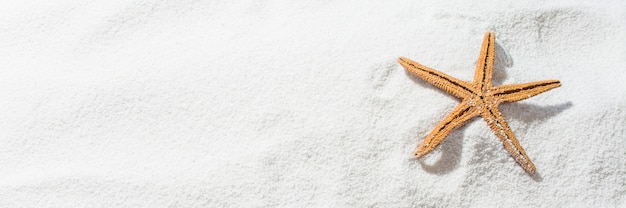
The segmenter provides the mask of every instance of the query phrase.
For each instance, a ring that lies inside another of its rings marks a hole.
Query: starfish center
[[[494,97],[484,93],[480,93],[473,96],[469,99],[469,105],[476,107],[476,109],[480,112],[491,109],[496,103]]]

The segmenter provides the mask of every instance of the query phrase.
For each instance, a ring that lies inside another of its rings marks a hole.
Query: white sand
[[[447,3],[436,1],[361,2],[237,1],[147,1],[87,2],[78,0],[25,2],[1,1],[0,7],[0,207],[462,207],[625,207],[626,187],[626,1],[587,3],[566,0],[517,3],[455,1]],[[415,147],[460,101],[423,81],[408,75],[396,61],[402,55],[464,80],[471,80],[482,39],[485,31],[496,31],[497,55],[494,84],[519,83],[558,78],[564,86],[521,102],[501,105],[501,111],[538,169],[537,176],[530,176],[510,157],[482,119],[475,119],[452,133],[437,150],[420,162],[411,156]]]

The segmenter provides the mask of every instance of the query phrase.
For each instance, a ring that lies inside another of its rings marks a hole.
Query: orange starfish
[[[521,146],[498,109],[498,105],[502,103],[520,101],[557,87],[562,86],[558,80],[549,80],[518,84],[501,85],[496,87],[492,86],[492,76],[495,54],[495,35],[492,31],[485,34],[480,54],[478,59],[473,82],[466,82],[403,57],[398,58],[399,63],[407,70],[418,77],[455,96],[462,99],[461,103],[442,121],[435,128],[416,149],[414,155],[419,158],[427,154],[436,148],[447,136],[454,129],[461,126],[469,120],[477,116],[482,116],[494,133],[501,141],[506,149],[513,157],[529,174],[533,174],[536,168]]]

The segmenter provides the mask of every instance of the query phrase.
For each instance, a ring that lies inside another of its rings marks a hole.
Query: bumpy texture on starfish
[[[486,32],[477,64],[473,82],[466,82],[403,57],[398,60],[403,67],[414,75],[455,96],[462,99],[461,103],[442,121],[435,128],[416,149],[414,155],[419,158],[435,149],[447,136],[451,131],[477,116],[482,116],[494,133],[501,141],[506,149],[513,157],[529,174],[533,174],[536,168],[521,146],[498,109],[498,105],[502,103],[520,101],[557,87],[562,86],[558,80],[549,80],[520,84],[511,84],[492,87],[492,76],[495,54],[495,34],[491,32]]]

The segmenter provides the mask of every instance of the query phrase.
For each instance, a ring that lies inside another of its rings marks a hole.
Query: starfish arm
[[[451,131],[461,126],[466,123],[470,119],[479,115],[479,114],[475,106],[471,106],[467,101],[463,101],[460,105],[455,108],[445,119],[438,124],[435,128],[424,140],[417,148],[414,154],[417,158],[419,158],[428,153],[432,151],[448,136]]]
[[[484,92],[492,86],[492,78],[493,68],[495,56],[495,34],[492,32],[485,33],[479,57],[478,57],[473,84]]]
[[[471,84],[448,75],[444,73],[425,66],[418,63],[409,59],[404,57],[399,57],[398,61],[405,69],[413,74],[418,77],[430,83],[439,88],[448,92],[457,97],[462,98],[473,94]]]
[[[495,134],[502,142],[504,147],[513,157],[529,174],[533,174],[535,172],[536,168],[521,146],[513,133],[509,127],[506,119],[502,116],[497,107],[492,107],[494,108],[486,109],[482,114],[484,119]]]
[[[493,88],[491,92],[496,99],[500,102],[511,102],[520,101],[550,90],[561,86],[561,83],[557,80],[543,80],[545,81],[530,82],[532,83],[516,84],[504,85]]]

